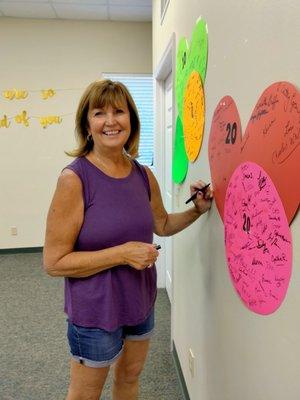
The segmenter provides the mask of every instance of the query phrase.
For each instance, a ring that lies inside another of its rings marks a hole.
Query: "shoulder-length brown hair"
[[[125,85],[120,82],[112,81],[108,79],[92,82],[86,89],[81,98],[76,112],[75,129],[75,134],[78,145],[78,147],[72,151],[64,153],[70,156],[75,157],[79,157],[84,156],[92,150],[93,146],[93,142],[88,139],[88,122],[87,117],[89,109],[100,108],[104,108],[109,105],[116,108],[121,107],[126,103],[130,113],[131,133],[124,147],[125,151],[133,158],[138,157],[138,150],[140,134],[140,122],[136,106],[132,97]]]

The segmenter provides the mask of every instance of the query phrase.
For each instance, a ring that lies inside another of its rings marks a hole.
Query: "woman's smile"
[[[103,131],[103,134],[109,136],[115,136],[122,132],[123,131],[117,130],[106,130],[108,131]]]

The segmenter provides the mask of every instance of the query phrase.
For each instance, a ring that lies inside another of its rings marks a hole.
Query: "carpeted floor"
[[[65,335],[66,325],[66,319],[62,310],[63,306],[63,279],[48,277],[43,270],[40,253],[28,253],[24,254],[0,254],[0,270],[1,274],[0,285],[0,400],[61,400],[65,399],[69,376],[69,351]],[[156,331],[146,366],[141,381],[140,400],[183,400],[170,350],[170,305],[165,290],[160,289],[156,305]],[[100,400],[110,400],[111,375]]]

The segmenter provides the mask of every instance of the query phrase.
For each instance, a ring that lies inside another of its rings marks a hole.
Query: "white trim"
[[[174,80],[176,67],[175,62],[175,54],[176,46],[175,33],[173,33],[163,54],[158,65],[155,70],[153,75],[154,79],[154,100],[155,120],[154,124],[155,128],[154,143],[154,166],[155,166],[160,185],[164,185],[164,159],[163,155],[164,145],[163,137],[160,133],[163,129],[163,121],[164,119],[162,114],[164,97],[163,99],[164,88],[163,83],[168,76],[173,70],[173,110],[172,121],[174,127],[175,117],[175,89]]]
[[[162,133],[163,129],[164,117],[163,113],[164,107],[164,81],[172,71],[173,86],[172,95],[172,116],[173,128],[175,125],[176,109],[175,92],[175,88],[176,54],[176,38],[175,33],[172,33],[171,37],[161,58],[154,72],[154,109],[155,119],[154,124],[155,128],[154,143],[154,164],[157,178],[161,188],[165,187],[164,169],[165,165],[164,152],[164,142]],[[166,272],[164,267],[164,271],[158,271],[158,287],[165,287],[166,277]],[[174,324],[173,322],[174,316],[174,297],[171,306],[171,344],[174,336],[173,331]],[[164,246],[165,242],[164,238],[160,238],[161,245]],[[172,282],[174,286],[174,271],[172,268]],[[162,260],[162,265],[165,266],[164,256]]]
[[[167,0],[164,6],[164,8],[165,9],[161,10],[161,14],[160,23],[162,26],[163,21],[167,11],[170,1],[171,0]],[[160,0],[161,2],[163,1],[161,0]]]
[[[172,70],[175,71],[175,58],[176,40],[175,33],[173,32],[164,52],[157,67],[156,68],[153,75],[156,80],[165,80],[166,78]]]
[[[164,188],[165,184],[164,173],[164,142],[162,132],[164,128],[164,118],[163,114],[164,104],[164,82],[165,80],[172,70],[175,71],[174,67],[175,57],[174,55],[175,51],[175,33],[173,33],[157,67],[155,70],[153,75],[154,79],[154,112],[155,118],[154,125],[155,129],[154,142],[154,167],[157,179],[161,188]],[[166,276],[165,268],[158,269],[157,284],[159,288],[165,288]],[[165,266],[165,259],[162,251],[161,254],[161,265]],[[158,242],[165,248],[165,240],[161,237]],[[174,111],[172,118],[174,122]],[[173,105],[174,103],[174,95],[173,97]]]

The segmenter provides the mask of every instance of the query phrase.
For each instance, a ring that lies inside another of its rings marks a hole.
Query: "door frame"
[[[175,104],[174,76],[175,68],[175,50],[176,46],[175,33],[173,33],[158,64],[158,65],[154,72],[154,108],[155,120],[154,151],[154,165],[155,173],[161,188],[165,188],[165,179],[164,175],[165,159],[164,157],[165,151],[164,139],[162,134],[164,127],[164,81],[172,71],[173,73],[173,82],[172,101],[174,106]],[[157,278],[158,282],[158,287],[163,288],[165,287],[166,278],[165,263],[163,252],[162,253],[161,263],[165,268],[158,268],[158,274]],[[174,127],[175,116],[174,107],[172,107],[172,121]],[[163,245],[165,241],[164,238],[160,238],[160,241]]]
[[[173,32],[166,47],[154,72],[154,104],[155,120],[154,151],[154,161],[155,171],[159,184],[162,189],[165,188],[165,179],[164,175],[165,161],[165,147],[164,138],[162,133],[164,128],[164,83],[169,74],[172,73],[172,78],[173,82],[172,87],[172,125],[174,130],[176,104],[175,97],[175,83],[176,59],[176,34]],[[166,279],[165,258],[163,252],[161,254],[161,268],[158,269],[158,287],[166,287]],[[174,296],[171,305],[171,344],[173,339],[173,312]],[[172,268],[172,293],[174,294],[174,268]],[[160,243],[164,246],[165,242],[165,238],[160,238]],[[174,192],[172,197],[174,203]]]

